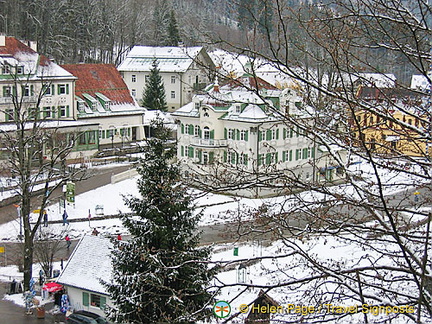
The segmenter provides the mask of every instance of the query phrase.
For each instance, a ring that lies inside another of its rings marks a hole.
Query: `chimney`
[[[219,90],[218,77],[216,76],[215,80],[214,87],[213,91],[215,92],[219,92]]]
[[[6,36],[4,34],[0,34],[0,46],[6,46]]]
[[[37,41],[28,41],[27,44],[33,51],[37,52]]]

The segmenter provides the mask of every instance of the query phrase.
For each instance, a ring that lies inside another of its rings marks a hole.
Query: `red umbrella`
[[[62,285],[55,282],[50,282],[43,285],[42,289],[47,291],[50,292],[55,292],[59,291],[63,289],[63,287]]]

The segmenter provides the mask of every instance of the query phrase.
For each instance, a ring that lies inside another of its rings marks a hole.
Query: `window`
[[[145,75],[145,82],[148,83],[149,79],[149,75]]]
[[[241,130],[240,133],[240,140],[245,141],[249,140],[248,139],[248,132],[245,130]]]
[[[210,139],[210,131],[208,127],[204,127],[204,139]]]
[[[10,67],[9,65],[5,63],[2,67],[2,74],[10,74]]]
[[[22,66],[17,66],[16,71],[17,74],[23,74],[24,72],[24,67]]]
[[[64,94],[68,94],[68,85],[66,84],[59,84],[58,87],[58,94],[60,95]]]
[[[136,96],[136,89],[131,89],[131,96],[135,98]]]
[[[136,81],[136,76],[134,73],[131,77],[131,82],[135,83]]]
[[[67,117],[67,113],[68,109],[67,108],[69,107],[65,106],[59,106],[59,117]]]
[[[171,99],[175,99],[176,97],[175,91],[171,91]]]
[[[200,135],[200,127],[199,125],[195,125],[194,130],[194,136],[199,137]]]
[[[89,139],[88,142],[90,144],[95,144],[96,142],[96,135],[95,131],[91,131],[87,133],[89,134],[88,138]]]
[[[43,117],[46,118],[52,118],[53,116],[52,112],[51,107],[43,107]]]
[[[3,97],[8,97],[12,95],[11,88],[10,86],[3,86]]]
[[[204,164],[209,164],[210,160],[209,159],[209,153],[205,151],[202,154],[203,161],[201,162]]]
[[[234,139],[235,130],[233,129],[228,129],[228,139]]]
[[[104,304],[102,301],[105,298],[103,297],[95,294],[91,294],[90,297],[90,305],[95,307],[102,308],[103,308]]]
[[[235,111],[236,113],[240,113],[241,111],[241,106],[238,104],[236,104],[235,107]]]
[[[22,86],[22,95],[25,97],[27,97],[31,95],[31,87],[29,86]]]
[[[236,153],[231,151],[229,151],[228,154],[228,163],[233,164],[237,163],[236,162]]]
[[[5,110],[5,121],[9,121],[14,120],[14,112],[13,108],[9,108]]]
[[[295,160],[300,160],[301,159],[301,155],[302,151],[301,149],[296,149],[296,156]]]
[[[171,76],[171,84],[175,84],[176,82],[176,77],[175,76]]]
[[[47,84],[46,83],[43,87],[43,91],[44,95],[52,95],[51,86]]]

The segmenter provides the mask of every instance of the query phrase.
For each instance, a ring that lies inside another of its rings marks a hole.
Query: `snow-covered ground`
[[[220,273],[217,279],[226,284],[235,284],[240,282],[266,285],[281,282],[289,277],[295,279],[310,275],[307,264],[291,267],[297,261],[295,256],[279,257],[286,252],[286,245],[280,241],[273,242],[259,242],[245,244],[235,243],[214,246],[213,261],[230,261],[249,260],[259,256],[273,256],[260,261],[248,263],[244,271],[238,271],[238,262],[234,269]],[[105,215],[130,212],[124,203],[123,196],[138,196],[135,177],[118,183],[105,186],[77,196],[75,206],[67,206],[69,219],[88,217],[89,213],[95,217],[95,205],[102,205]],[[263,203],[269,206],[289,200],[293,203],[285,204],[285,208],[296,208],[295,197],[280,197],[264,199],[251,199],[230,197],[224,195],[206,194],[197,201],[197,206],[206,206],[200,225],[205,225],[238,220],[238,215],[252,215],[246,210],[257,210]],[[365,251],[365,247],[330,237],[315,237],[306,241],[294,241],[298,246],[307,250],[321,262],[338,262],[348,269],[354,261],[369,262],[361,256],[366,254],[374,259],[375,250]],[[71,237],[78,238],[85,234],[90,234],[95,226],[101,234],[126,233],[119,219],[112,219],[96,221],[91,218],[89,222],[71,223],[67,226],[50,224],[48,230],[58,233],[68,232]],[[228,301],[231,305],[233,313],[238,312],[240,305],[251,303],[257,297],[259,289],[247,288],[241,285],[222,289],[216,299]],[[380,173],[381,181],[386,184],[384,194],[395,194],[395,192],[418,187],[422,183],[417,179],[383,169]],[[308,305],[302,298],[302,293],[308,288],[298,285],[296,289],[277,288],[272,290],[269,295],[283,305],[289,304]],[[361,174],[365,180],[357,183],[359,186],[368,188],[369,192],[374,192],[376,182],[371,167],[362,163],[352,166],[351,172]],[[15,241],[19,232],[19,222],[16,220],[0,226],[0,237],[2,241]],[[0,280],[8,281],[12,278],[19,279],[21,275],[14,266],[0,267]],[[331,191],[349,195],[360,200],[351,186],[344,184],[330,188]],[[56,204],[48,207],[49,220],[61,220],[62,209]],[[308,192],[298,194],[304,200],[313,202],[325,200],[325,195]],[[301,320],[299,314],[284,315],[284,319]],[[238,257],[233,255],[234,246],[239,249]],[[415,213],[408,213],[406,217],[418,218]],[[245,315],[241,314],[236,320],[244,320]],[[10,297],[19,303],[19,297]],[[214,285],[219,285],[215,279]],[[359,323],[363,318],[359,317]]]

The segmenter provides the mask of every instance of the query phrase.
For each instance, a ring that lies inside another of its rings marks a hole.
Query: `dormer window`
[[[2,74],[10,74],[10,67],[9,65],[5,63],[5,64],[2,65]]]
[[[195,109],[198,110],[199,110],[200,106],[200,104],[199,103],[195,103]]]
[[[24,74],[24,67],[22,66],[17,66],[16,71],[17,74]]]
[[[236,104],[235,107],[235,113],[239,114],[241,111],[241,106],[238,104]]]

